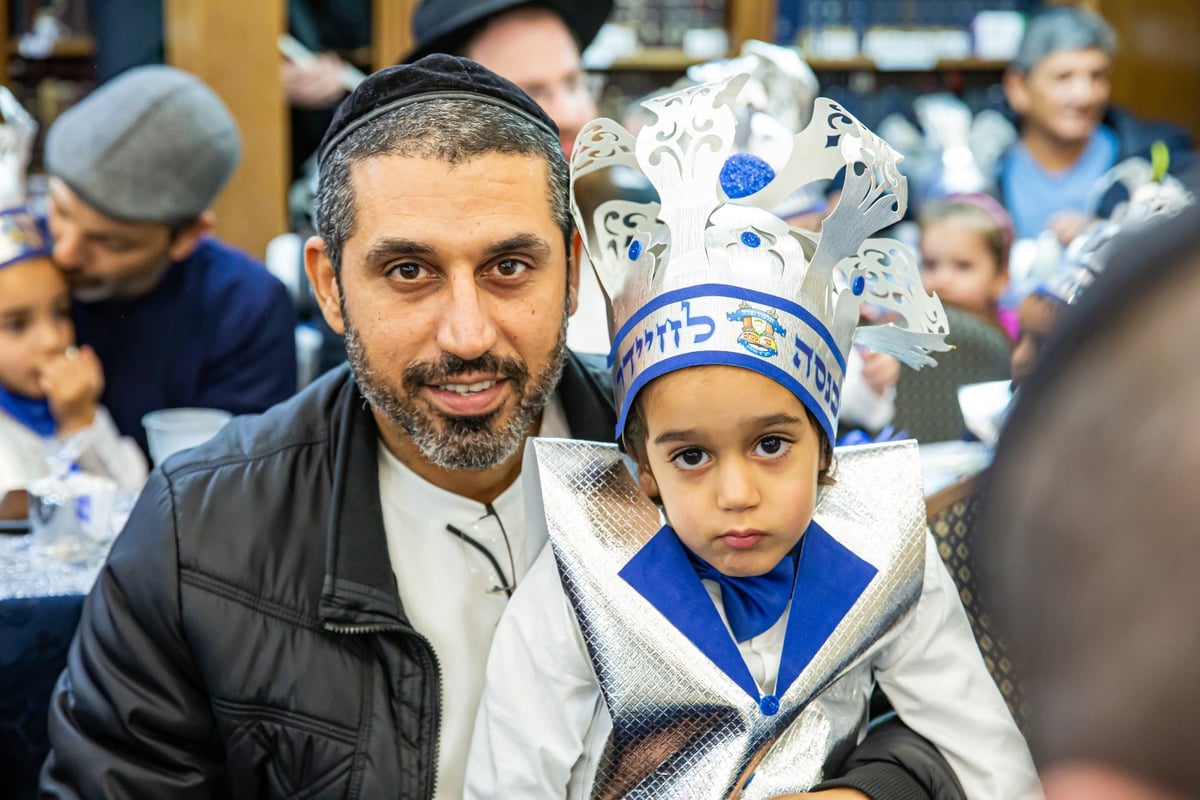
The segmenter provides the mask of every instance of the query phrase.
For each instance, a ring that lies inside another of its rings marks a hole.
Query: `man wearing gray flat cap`
[[[216,94],[193,75],[171,67],[151,66],[131,70],[108,82],[58,118],[46,136],[46,162],[50,177],[48,210],[54,260],[72,285],[75,301],[73,312],[80,340],[94,347],[106,370],[104,401],[121,431],[147,446],[140,418],[149,411],[171,407],[214,407],[238,413],[261,411],[292,394],[296,388],[295,313],[284,286],[257,260],[207,235],[216,220],[210,206],[235,169],[241,154],[240,136],[233,118]]]

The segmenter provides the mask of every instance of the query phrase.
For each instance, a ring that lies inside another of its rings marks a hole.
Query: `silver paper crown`
[[[1119,205],[1109,219],[1095,221],[1067,246],[1053,276],[1034,288],[1034,293],[1054,300],[1064,305],[1074,305],[1105,268],[1112,241],[1122,232],[1135,230],[1157,219],[1175,216],[1194,201],[1193,196],[1179,180],[1169,175],[1155,177],[1150,162],[1140,158],[1131,158],[1117,165],[1099,180],[1099,185],[1105,190],[1120,183],[1130,195],[1129,200]]]
[[[927,351],[945,350],[946,318],[939,299],[924,292],[914,253],[896,240],[868,237],[902,217],[906,206],[906,182],[897,169],[899,155],[835,102],[818,97],[810,123],[794,137],[790,157],[777,171],[755,156],[733,153],[737,122],[733,103],[747,76],[741,75],[649,99],[642,104],[653,116],[635,137],[611,119],[596,119],[579,132],[572,158],[571,208],[600,283],[612,306],[613,345],[610,354],[617,396],[619,437],[632,399],[644,384],[674,369],[701,364],[727,364],[757,370],[792,390],[813,412],[832,441],[848,351],[854,341],[918,367],[935,363]],[[768,210],[799,186],[834,178],[844,166],[846,179],[839,199],[818,234],[790,226]],[[659,203],[631,198],[621,188],[621,170],[641,172],[657,192]],[[892,313],[899,322],[856,329],[862,304],[871,304]]]

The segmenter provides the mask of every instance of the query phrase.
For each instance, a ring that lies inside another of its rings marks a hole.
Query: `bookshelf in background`
[[[0,77],[5,85],[37,121],[39,128],[32,155],[31,172],[41,171],[44,135],[57,116],[88,93],[95,85],[94,43],[90,35],[86,0],[0,0],[0,29],[5,35],[0,53]]]
[[[907,110],[916,94],[950,90],[976,109],[999,102],[999,79],[1020,37],[1021,15],[1041,8],[1042,0],[617,0],[612,21],[621,31],[610,43],[616,56],[608,60],[600,53],[599,70],[607,75],[609,85],[602,103],[605,113],[620,113],[622,105],[672,83],[691,65],[724,54],[735,54],[744,40],[754,38],[797,47],[818,75],[823,93],[833,96],[870,126],[892,112]],[[723,41],[713,32],[718,28],[725,35]],[[695,28],[684,30],[689,17]]]

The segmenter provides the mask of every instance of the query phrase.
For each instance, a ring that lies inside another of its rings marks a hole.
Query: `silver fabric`
[[[914,442],[848,448],[837,453],[837,485],[821,491],[814,519],[835,539],[879,571],[821,649],[779,699],[779,713],[766,717],[756,702],[617,574],[660,528],[658,509],[641,493],[614,446],[584,442],[532,439],[529,454],[540,493],[529,486],[530,520],[544,517],[564,586],[576,614],[614,726],[595,779],[594,798],[766,798],[782,792],[802,791],[823,779],[825,763],[846,753],[856,742],[866,718],[872,675],[863,655],[910,612],[920,594],[924,562],[925,517],[917,450]],[[752,784],[739,789],[751,773]]]

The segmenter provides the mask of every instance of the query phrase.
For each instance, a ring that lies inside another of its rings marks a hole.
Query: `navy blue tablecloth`
[[[48,752],[47,727],[47,709],[52,690],[66,663],[67,651],[79,621],[84,596],[75,595],[7,599],[0,600],[0,774],[5,796],[20,800],[36,797],[38,772]]]
[[[0,535],[0,797],[22,800],[36,797],[38,773],[48,753],[47,724],[49,701],[55,683],[65,667],[70,644],[80,619],[84,598],[104,562],[107,547],[97,547],[83,553],[50,548],[32,535]]]

